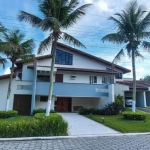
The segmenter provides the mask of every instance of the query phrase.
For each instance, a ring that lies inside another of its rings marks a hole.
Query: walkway
[[[18,141],[3,141],[5,142],[0,141],[0,150],[149,150],[150,148],[149,144],[150,142],[150,135],[138,135],[133,136],[129,135],[130,136],[126,136],[122,135],[124,136],[112,136],[100,137],[80,138],[61,139],[47,140],[38,140]]]
[[[147,113],[150,113],[150,109],[140,107],[136,107],[136,109]]]
[[[103,124],[98,123],[87,118],[83,116],[76,113],[59,113],[68,123],[68,134],[72,136],[76,136],[93,135],[105,135],[116,134],[120,134],[119,132],[112,129],[103,125]]]

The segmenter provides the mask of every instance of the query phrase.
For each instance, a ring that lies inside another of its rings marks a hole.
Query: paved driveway
[[[103,125],[103,124],[98,123],[87,118],[83,116],[76,113],[59,113],[68,123],[68,134],[72,136],[77,136],[94,135],[105,135],[116,134],[120,134],[119,132],[112,129]]]

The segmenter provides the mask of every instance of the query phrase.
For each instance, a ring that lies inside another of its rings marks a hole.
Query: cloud
[[[10,68],[6,68],[4,71],[4,74],[10,74]]]

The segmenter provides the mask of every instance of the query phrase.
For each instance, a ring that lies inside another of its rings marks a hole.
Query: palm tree
[[[0,64],[4,65],[3,66],[4,69],[5,67],[5,65],[7,61],[4,57],[3,59],[0,55]],[[5,32],[6,30],[4,26],[0,23],[0,34],[1,32],[0,37],[1,35],[1,34]],[[1,42],[1,38],[0,40]]]
[[[43,41],[41,43],[38,50],[38,54],[48,49],[52,42],[52,48],[51,52],[52,56],[51,68],[50,79],[50,86],[46,111],[46,116],[48,116],[50,111],[50,107],[51,103],[53,86],[53,73],[55,60],[55,56],[57,44],[57,40],[62,39],[70,43],[72,43],[76,46],[83,47],[85,47],[82,43],[72,36],[63,31],[63,30],[67,29],[75,24],[78,19],[85,15],[85,11],[87,7],[91,5],[92,4],[86,4],[77,8],[78,4],[79,4],[79,0],[41,0],[39,3],[39,9],[43,15],[42,19],[32,14],[26,13],[28,12],[20,11],[18,18],[21,21],[29,22],[33,27],[39,27],[44,31],[49,31],[50,33],[48,37]]]
[[[8,30],[8,31],[3,33],[3,37],[1,41],[0,42],[0,53],[4,55],[6,55],[7,59],[9,59],[11,62],[11,70],[9,82],[7,94],[6,106],[5,110],[7,111],[9,107],[9,99],[11,91],[11,83],[13,78],[14,72],[14,66],[17,59],[22,59],[24,61],[28,59],[33,57],[32,52],[35,46],[34,43],[33,39],[31,39],[24,41],[25,35],[21,33],[20,34],[20,30]]]
[[[124,44],[124,46],[119,52],[114,59],[113,62],[114,63],[120,60],[121,60],[122,56],[124,56],[124,50],[128,51],[127,52],[127,54],[132,60],[133,81],[133,98],[132,111],[135,112],[136,92],[136,78],[135,59],[137,57],[144,57],[140,54],[139,47],[140,46],[141,46],[146,50],[149,52],[150,52],[150,43],[146,41],[142,41],[145,39],[150,37],[150,33],[148,30],[150,26],[150,12],[148,12],[142,9],[144,7],[139,6],[137,2],[138,1],[132,1],[125,7],[127,8],[120,13],[116,13],[115,15],[119,18],[111,17],[108,19],[111,20],[115,23],[117,30],[117,32],[116,33],[112,33],[107,35],[102,38],[102,41],[108,41],[119,45]]]

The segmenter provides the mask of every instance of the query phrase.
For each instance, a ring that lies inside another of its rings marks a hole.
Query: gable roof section
[[[84,52],[79,50],[63,44],[61,43],[56,44],[60,47],[65,48],[68,50],[69,50],[73,52],[78,53],[82,55],[95,60],[99,62],[102,62],[103,63],[111,66],[113,64],[110,62],[105,60],[90,54]],[[118,65],[113,65],[118,69],[119,69],[123,71],[123,73],[127,73],[132,71],[130,70],[125,68]]]
[[[58,47],[67,49],[68,50],[72,52],[74,52],[87,57],[97,61],[100,62],[101,62],[107,65],[111,66],[112,64],[112,63],[103,59],[92,55],[87,53],[71,47],[64,44],[58,42],[57,45]],[[123,71],[123,73],[127,73],[132,71],[128,69],[120,66],[118,65],[113,65],[118,69],[119,69]],[[52,56],[50,53],[49,55],[37,56],[36,59],[39,60],[46,59],[47,58],[51,58]],[[22,60],[18,60],[17,62],[16,60],[16,65],[19,65],[17,64],[22,63]]]
[[[6,74],[4,75],[0,75],[0,80],[6,79],[10,78],[10,74]],[[15,78],[16,77],[14,73],[13,78]]]
[[[150,82],[141,81],[137,80],[136,83],[136,89],[143,90],[149,90],[150,84]],[[125,85],[129,86],[130,89],[133,89],[133,81],[124,80],[122,81],[116,81],[116,83]]]

